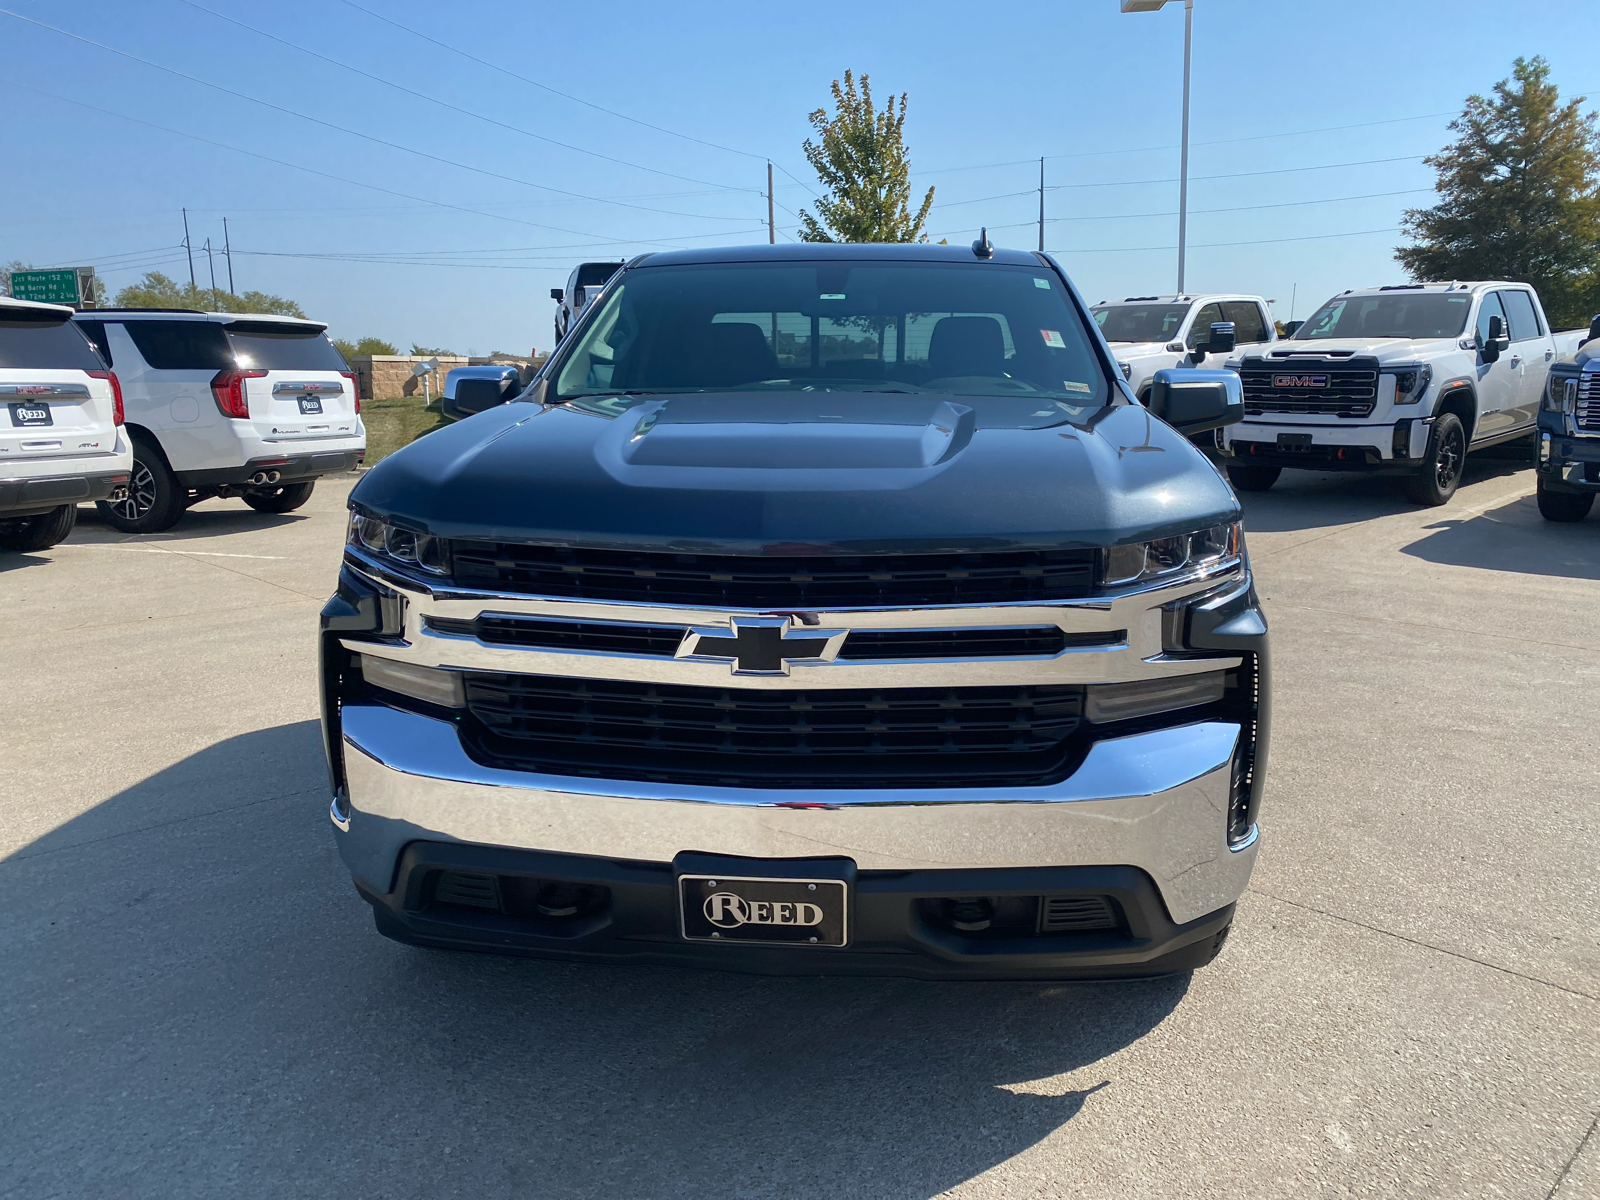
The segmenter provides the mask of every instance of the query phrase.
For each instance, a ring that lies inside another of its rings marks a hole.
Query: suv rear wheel
[[[1227,476],[1236,490],[1250,492],[1264,492],[1270,489],[1278,479],[1281,473],[1281,468],[1276,466],[1252,465],[1235,466],[1231,465],[1227,467]]]
[[[1543,477],[1537,479],[1537,503],[1541,516],[1547,521],[1567,523],[1581,521],[1587,517],[1594,505],[1594,493],[1560,492],[1547,489]]]
[[[160,532],[170,528],[185,513],[188,498],[187,489],[181,487],[160,452],[153,443],[143,438],[134,438],[133,443],[133,464],[126,499],[116,502],[101,501],[96,504],[107,523],[122,532],[138,534]]]
[[[1406,478],[1405,489],[1407,495],[1413,502],[1428,506],[1439,506],[1449,502],[1460,484],[1467,450],[1465,430],[1460,420],[1454,413],[1441,413],[1435,420],[1421,465],[1417,473]]]
[[[281,486],[277,489],[249,492],[243,495],[244,502],[258,512],[279,514],[291,512],[306,503],[313,491],[315,481],[305,481]]]
[[[46,513],[11,521],[0,521],[0,550],[19,552],[32,552],[48,549],[65,540],[75,526],[77,506],[68,503]]]

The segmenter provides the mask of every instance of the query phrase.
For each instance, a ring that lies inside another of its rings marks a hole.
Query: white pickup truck
[[[1221,449],[1230,479],[1238,491],[1270,489],[1284,467],[1326,470],[1383,471],[1404,474],[1408,497],[1423,505],[1442,505],[1456,492],[1467,451],[1531,436],[1552,362],[1575,352],[1584,332],[1552,333],[1534,288],[1517,282],[1455,282],[1350,289],[1329,300],[1290,337],[1273,346],[1236,355],[1228,364],[1240,371],[1246,418],[1223,433]]]
[[[1135,395],[1144,404],[1155,372],[1165,369],[1203,365],[1207,352],[1203,346],[1214,323],[1231,322],[1235,328],[1236,356],[1261,349],[1277,340],[1268,302],[1257,296],[1223,294],[1130,297],[1120,302],[1101,302],[1090,310]]]

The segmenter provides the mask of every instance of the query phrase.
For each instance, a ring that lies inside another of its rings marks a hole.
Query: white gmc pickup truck
[[[1244,386],[1245,420],[1222,433],[1222,455],[1234,488],[1247,492],[1270,489],[1284,467],[1326,470],[1385,471],[1404,474],[1408,497],[1423,505],[1442,505],[1455,494],[1467,451],[1532,435],[1550,367],[1557,358],[1575,353],[1583,332],[1552,333],[1533,287],[1512,282],[1453,282],[1399,285],[1346,291],[1328,301],[1287,340],[1231,358]]]
[[[1277,340],[1268,302],[1257,296],[1225,294],[1189,294],[1172,296],[1130,297],[1120,302],[1101,302],[1090,310],[1136,397],[1145,404],[1154,375],[1159,370],[1203,365],[1209,351],[1202,344],[1209,339],[1212,324],[1228,322],[1235,326],[1236,357],[1265,349]]]

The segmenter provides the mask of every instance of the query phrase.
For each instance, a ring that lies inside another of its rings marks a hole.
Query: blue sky
[[[236,286],[291,296],[339,336],[373,335],[473,352],[550,347],[552,308],[548,295],[576,262],[675,247],[765,241],[765,159],[778,163],[779,240],[793,234],[816,181],[800,150],[812,111],[847,67],[871,75],[878,98],[909,91],[908,137],[917,188],[937,187],[931,235],[969,241],[982,223],[1000,245],[1035,246],[1039,156],[1046,155],[1047,241],[1091,301],[1174,288],[1183,12],[1176,2],[1157,14],[1121,15],[1115,0],[988,5],[778,5],[381,0],[1,1],[8,10],[171,70],[165,71],[4,14],[1,145],[9,183],[0,192],[0,261],[96,266],[114,288],[153,268],[186,279],[179,208],[188,206],[193,243],[220,246],[227,217]],[[1261,293],[1301,317],[1340,288],[1401,279],[1391,254],[1402,209],[1429,202],[1432,174],[1419,159],[1440,147],[1465,96],[1506,76],[1516,55],[1545,54],[1563,94],[1600,95],[1600,62],[1583,50],[1595,11],[1592,1],[1391,0],[1312,5],[1196,0],[1188,288]],[[475,63],[400,26],[479,57]]]

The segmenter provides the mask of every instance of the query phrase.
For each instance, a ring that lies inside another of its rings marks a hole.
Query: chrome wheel
[[[146,463],[135,457],[126,499],[109,505],[111,511],[129,521],[139,520],[148,514],[156,503],[156,482]]]

